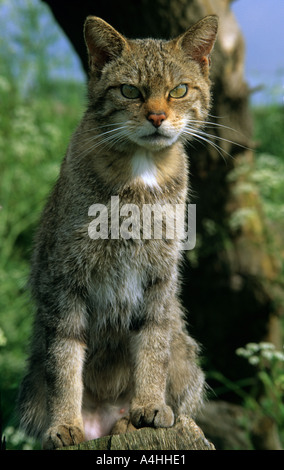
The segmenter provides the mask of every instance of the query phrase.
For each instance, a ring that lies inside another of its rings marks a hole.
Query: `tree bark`
[[[108,436],[90,441],[85,442],[75,446],[62,448],[61,450],[214,450],[214,446],[206,439],[203,433],[193,420],[185,416],[181,416],[173,428],[161,428],[157,429],[146,427],[130,433]]]
[[[282,339],[279,318],[282,311],[277,299],[283,299],[283,292],[278,283],[279,263],[269,241],[273,238],[266,225],[257,188],[250,182],[254,167],[254,155],[252,137],[252,125],[249,103],[250,92],[244,78],[244,40],[231,10],[229,0],[127,0],[122,2],[95,0],[69,1],[67,10],[57,0],[46,0],[58,22],[69,37],[87,70],[87,56],[82,33],[83,24],[86,16],[91,14],[100,16],[128,37],[159,37],[167,39],[181,33],[196,21],[208,14],[218,14],[220,19],[220,29],[212,60],[213,104],[210,120],[218,125],[206,129],[211,136],[210,140],[221,147],[221,156],[217,148],[205,142],[196,142],[187,148],[191,171],[191,203],[197,203],[197,247],[186,254],[190,263],[185,265],[183,276],[183,302],[189,313],[188,321],[191,333],[202,344],[205,360],[204,368],[209,371],[216,370],[232,381],[252,376],[254,371],[245,360],[234,354],[237,348],[250,342],[270,341],[282,349]],[[228,400],[236,400],[236,396],[227,392],[222,398]],[[214,388],[215,382],[209,378],[209,384]]]
[[[214,443],[216,450],[251,450],[255,449],[262,450],[283,450],[279,437],[277,427],[274,421],[268,416],[261,415],[243,407],[242,406],[220,400],[221,401],[209,401],[198,418],[197,423],[202,429],[208,439]]]

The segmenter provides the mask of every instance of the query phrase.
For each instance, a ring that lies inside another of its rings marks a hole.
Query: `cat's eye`
[[[181,84],[179,85],[170,91],[169,96],[172,98],[182,98],[187,94],[188,88],[186,84]]]
[[[139,89],[132,85],[123,84],[121,87],[121,92],[124,97],[130,99],[136,99],[141,97],[141,93],[140,93]]]

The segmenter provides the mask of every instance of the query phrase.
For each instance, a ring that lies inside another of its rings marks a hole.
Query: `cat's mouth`
[[[147,139],[151,139],[151,138],[153,139],[162,138],[160,137],[164,138],[168,138],[168,136],[163,134],[158,130],[157,129],[154,133],[143,136],[142,138]]]
[[[172,130],[164,128],[165,129],[146,130],[142,131],[142,129],[138,132],[131,135],[131,140],[133,141],[141,147],[151,151],[157,151],[170,146],[175,143],[179,136],[179,132],[173,132]]]
[[[152,143],[150,142],[156,143],[160,142],[161,143],[165,143],[165,144],[173,140],[173,137],[169,135],[162,133],[158,130],[153,133],[142,136],[142,139],[145,143],[146,142]]]

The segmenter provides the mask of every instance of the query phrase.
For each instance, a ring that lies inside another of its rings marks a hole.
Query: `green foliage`
[[[46,197],[58,175],[60,164],[66,150],[70,136],[81,116],[84,104],[84,84],[75,82],[53,78],[52,72],[57,65],[57,60],[50,56],[49,51],[60,38],[59,33],[54,27],[54,22],[44,6],[38,1],[21,0],[13,11],[13,19],[9,39],[0,43],[0,100],[1,104],[0,153],[0,281],[1,288],[0,305],[0,390],[2,401],[2,422],[7,448],[26,448],[32,445],[16,429],[17,424],[14,412],[17,392],[24,370],[28,344],[32,321],[33,311],[26,286],[29,272],[29,261],[33,237]],[[3,35],[8,24],[0,20]],[[0,11],[9,3],[2,0],[0,4]]]
[[[283,128],[284,130],[284,105],[272,104],[268,106],[260,106],[253,109],[254,125],[254,134],[256,142],[258,146],[258,153],[263,154],[261,153],[277,156],[284,163]]]
[[[259,387],[257,387],[257,394],[255,397],[252,392],[245,400],[246,406],[259,413],[270,417],[278,426],[282,431],[284,428],[284,353],[276,350],[274,344],[263,342],[258,344],[254,343],[249,343],[243,348],[239,348],[235,353],[244,358],[258,370],[256,376],[262,386],[262,392],[259,398]]]
[[[255,171],[252,177],[253,180],[258,186],[262,197],[263,205],[266,215],[270,221],[274,222],[279,224],[279,229],[281,226],[281,233],[283,229],[284,213],[284,154],[283,159],[276,155],[265,153],[261,153],[256,156],[256,166]]]
[[[74,75],[83,78],[82,70],[79,61],[67,40],[65,40],[59,27],[53,18],[47,6],[39,0],[18,0],[14,3],[7,0],[0,0],[0,51],[1,56],[0,69],[0,77],[7,77],[16,97],[18,92],[32,95],[43,90],[54,90],[52,78],[60,76],[68,80]],[[60,45],[60,53],[58,53],[58,45]]]
[[[245,429],[252,430],[252,425],[250,416],[262,423],[264,418],[268,418],[270,422],[275,423],[279,432],[280,441],[284,446],[284,355],[283,351],[278,351],[272,343],[264,342],[259,343],[249,343],[243,347],[237,349],[236,354],[250,364],[256,371],[249,377],[233,382],[217,371],[210,371],[207,376],[216,381],[217,385],[214,390],[214,396],[221,397],[229,391],[235,395],[238,401],[241,401],[243,407],[248,413],[247,417],[244,415],[242,423],[238,423]],[[254,449],[253,443],[249,434],[248,437],[248,444]]]
[[[1,287],[0,308],[0,366],[1,388],[12,393],[18,387],[19,379],[23,372],[26,348],[32,320],[32,309],[26,289],[30,252],[35,228],[46,197],[59,172],[59,167],[71,134],[81,114],[82,96],[82,89],[80,85],[64,83],[64,88],[69,90],[69,103],[56,99],[50,100],[50,96],[42,94],[28,100],[19,98],[14,104],[13,112],[5,116],[5,122],[0,131],[0,151],[1,155],[0,170],[1,179],[0,192],[0,236],[1,240],[0,253],[0,283]],[[11,413],[11,405],[4,410]],[[0,88],[0,101],[2,97]]]
[[[257,144],[253,171],[250,165],[241,165],[230,174],[231,180],[238,179],[244,174],[244,184],[240,183],[236,189],[240,192],[250,194],[257,190],[260,196],[263,214],[270,230],[270,241],[273,252],[278,254],[278,261],[282,266],[282,271],[278,280],[279,285],[284,285],[284,187],[284,106],[272,105],[252,109],[254,120],[254,138]],[[212,371],[208,374],[220,384],[220,388],[214,391],[221,396],[229,390],[241,399],[244,406],[262,416],[268,416],[277,424],[282,442],[284,445],[284,357],[283,352],[275,350],[274,345],[267,343],[250,343],[244,348],[238,348],[237,354],[243,357],[252,365],[256,367],[256,375],[233,383],[217,371]],[[234,212],[229,223],[236,229],[254,215],[255,207],[249,206]],[[262,388],[262,395],[258,396],[260,388]]]
[[[261,197],[263,211],[270,229],[270,233],[274,235],[271,242],[278,254],[278,260],[282,266],[282,270],[279,281],[284,285],[284,180],[284,107],[279,105],[272,105],[265,107],[260,107],[253,110],[255,129],[255,139],[258,145],[255,160],[255,168],[251,177],[252,181],[257,187]]]

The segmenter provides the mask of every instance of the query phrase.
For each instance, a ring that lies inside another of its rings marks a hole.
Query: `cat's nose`
[[[161,126],[162,122],[166,119],[166,116],[164,112],[160,112],[162,113],[149,113],[149,116],[148,114],[147,118],[153,125],[153,126],[157,128]]]

